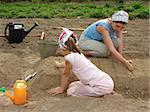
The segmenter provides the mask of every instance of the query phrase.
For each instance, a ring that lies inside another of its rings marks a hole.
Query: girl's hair
[[[68,50],[76,53],[76,52],[80,54],[82,53],[80,51],[79,48],[76,48],[78,47],[74,44],[77,43],[74,41],[76,41],[73,36],[72,34],[69,39],[66,41],[65,45],[66,45]]]

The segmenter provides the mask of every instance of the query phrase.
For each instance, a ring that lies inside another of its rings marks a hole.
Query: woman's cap
[[[62,28],[63,30],[64,31],[60,34],[59,39],[59,44],[60,48],[67,48],[67,46],[65,44],[68,39],[73,35],[73,32],[70,30],[66,28]],[[78,42],[77,38],[76,37],[72,37],[75,39],[75,44],[79,43]]]
[[[112,17],[112,21],[118,21],[128,23],[129,16],[128,13],[122,10],[123,11],[118,11],[113,14]]]

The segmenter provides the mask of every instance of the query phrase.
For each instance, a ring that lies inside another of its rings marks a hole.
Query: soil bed
[[[15,22],[20,22],[24,24],[27,30],[33,24],[35,20],[39,22],[40,26],[35,28],[20,44],[8,44],[6,39],[0,36],[0,87],[5,86],[11,93],[13,86],[14,82],[18,79],[23,78],[27,75],[37,72],[37,75],[32,80],[28,82],[28,103],[22,106],[16,106],[11,103],[1,92],[0,97],[0,111],[7,112],[11,111],[16,112],[20,111],[23,112],[47,112],[51,111],[60,112],[99,112],[101,109],[104,112],[139,112],[143,111],[146,112],[150,109],[149,104],[149,64],[150,60],[149,55],[149,42],[150,44],[149,35],[149,31],[148,27],[144,27],[149,24],[148,20],[143,20],[139,19],[130,21],[126,29],[127,33],[123,35],[124,47],[124,56],[129,59],[132,59],[134,63],[134,71],[130,72],[120,63],[113,58],[89,58],[94,64],[107,73],[112,77],[115,82],[115,90],[123,96],[108,96],[101,98],[88,98],[80,97],[82,98],[67,97],[65,93],[64,94],[53,97],[51,95],[47,94],[46,90],[59,85],[60,73],[54,64],[54,60],[63,61],[63,57],[57,56],[51,56],[45,59],[41,59],[38,48],[39,37],[43,31],[47,34],[45,39],[48,39],[58,37],[61,32],[61,30],[52,29],[52,27],[59,27],[61,26],[69,28],[86,28],[90,24],[98,19],[61,19],[56,18],[52,19],[17,19],[13,20]],[[0,19],[0,33],[4,32],[5,26],[8,22],[12,21],[11,19]],[[79,35],[81,34],[81,31],[74,31]],[[73,81],[77,78],[73,77]],[[75,108],[78,106],[80,108]]]

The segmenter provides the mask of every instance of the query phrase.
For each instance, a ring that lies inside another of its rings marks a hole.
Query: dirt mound
[[[32,98],[35,96],[35,97],[41,95],[46,90],[56,86],[60,84],[60,73],[57,68],[56,68],[54,64],[54,60],[57,59],[56,57],[51,57],[44,59],[38,62],[38,66],[36,67],[36,71],[37,73],[35,77],[30,81],[29,80],[28,85],[29,97]],[[60,57],[58,58],[63,59],[64,58]],[[32,94],[32,93],[36,93],[37,94]],[[40,91],[42,92],[39,92]]]
[[[0,56],[0,60],[1,66],[0,64],[1,82],[1,86],[6,86],[4,87],[12,88],[12,86],[17,79],[24,79],[24,77],[31,74],[35,72],[37,73],[35,77],[27,83],[28,85],[28,94],[30,98],[32,98],[44,93],[47,89],[54,87],[60,84],[60,71],[55,67],[54,60],[63,61],[63,57],[55,57],[51,56],[47,58],[43,59],[41,59],[36,55],[31,54],[23,58],[21,58],[16,55],[9,53],[1,53]],[[149,72],[148,67],[149,58],[141,59],[133,59],[135,67],[134,71],[133,72],[129,72],[122,64],[111,58],[106,59],[104,58],[89,58],[97,67],[109,74],[113,79],[115,83],[115,90],[123,95],[127,97],[131,97],[138,98],[138,97],[143,98],[148,98],[149,96],[149,88],[148,84],[149,80],[148,73]],[[142,68],[141,66],[146,66]],[[72,80],[76,79],[74,78],[74,76]],[[37,94],[32,94],[35,93]]]
[[[5,86],[7,87],[12,85],[16,79],[21,79],[24,74],[32,68],[30,64],[18,56],[11,53],[0,53],[0,79],[1,81],[0,86]]]

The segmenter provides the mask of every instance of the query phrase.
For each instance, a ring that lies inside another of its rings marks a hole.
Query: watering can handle
[[[8,23],[5,28],[5,39],[6,37],[9,41],[9,38],[7,34],[7,30],[9,25]]]

